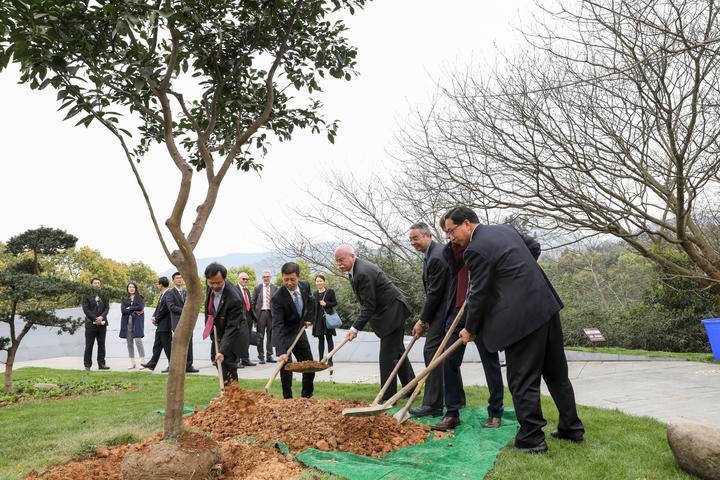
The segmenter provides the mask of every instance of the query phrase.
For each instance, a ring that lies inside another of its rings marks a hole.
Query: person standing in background
[[[107,317],[109,310],[109,301],[100,293],[101,280],[96,277],[91,280],[91,283],[94,293],[86,295],[83,299],[82,303],[83,311],[86,317],[85,324],[85,340],[84,363],[85,370],[90,370],[92,363],[92,353],[95,341],[97,344],[97,357],[98,367],[101,371],[110,369],[105,362],[105,341],[108,322]]]
[[[277,289],[276,285],[271,284],[271,275],[269,271],[262,271],[262,283],[256,286],[254,290],[252,302],[253,308],[257,322],[257,346],[259,363],[264,364],[265,362],[274,363],[275,361],[272,356],[272,305],[271,300]]]
[[[317,275],[315,279],[317,290],[313,296],[315,303],[315,312],[313,324],[312,335],[318,338],[318,344],[319,360],[322,360],[325,352],[325,342],[327,342],[327,352],[331,351],[334,347],[333,337],[336,335],[336,329],[327,329],[325,318],[325,313],[330,314],[334,312],[334,308],[337,304],[336,295],[333,289],[326,288],[326,278],[322,275]],[[330,368],[329,373],[332,377],[333,371],[333,361],[330,357],[329,362]]]
[[[141,367],[150,370],[154,370],[159,360],[161,352],[163,349],[169,362],[171,353],[172,334],[170,313],[167,307],[165,296],[168,290],[169,284],[168,278],[163,276],[158,279],[158,287],[160,291],[160,296],[151,321],[156,328],[151,359],[146,363],[141,363]],[[165,373],[169,370],[162,370]]]
[[[127,340],[128,353],[130,360],[130,365],[127,369],[135,369],[136,367],[134,347],[133,342],[137,348],[140,357],[141,365],[145,363],[145,358],[144,346],[142,340],[144,336],[144,298],[138,291],[137,284],[131,281],[127,284],[126,289],[128,295],[121,300],[121,322],[119,336]]]
[[[166,293],[166,303],[171,315],[171,327],[174,332],[180,320],[186,296],[186,292],[182,287],[184,283],[183,277],[179,272],[175,272],[172,276],[174,287],[170,291]],[[193,367],[193,340],[191,334],[189,341],[186,362],[186,372],[191,373],[197,373],[200,371]]]

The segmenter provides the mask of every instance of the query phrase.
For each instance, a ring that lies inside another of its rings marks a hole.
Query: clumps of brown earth
[[[228,386],[222,396],[212,401],[207,409],[197,411],[186,419],[186,424],[196,430],[209,433],[211,438],[219,443],[222,454],[222,470],[214,472],[221,480],[285,480],[293,478],[303,470],[301,464],[292,461],[292,455],[285,456],[272,446],[261,444],[268,441],[279,441],[288,445],[293,454],[309,448],[315,448],[325,451],[345,451],[367,456],[381,457],[397,449],[424,442],[429,434],[429,427],[412,422],[399,423],[387,414],[370,417],[341,417],[343,408],[363,406],[363,402],[348,400],[332,400],[300,399],[282,400],[261,392],[244,390],[233,384]],[[139,443],[112,447],[98,446],[93,458],[73,461],[53,467],[42,473],[31,471],[23,480],[123,480],[122,466],[127,454],[141,453],[154,448],[161,442],[161,435],[156,436]],[[178,441],[192,450],[201,435],[188,433]],[[241,440],[250,437],[256,439],[256,443],[248,443]],[[435,439],[451,436],[435,432]]]
[[[324,370],[330,367],[328,364],[316,361],[303,361],[299,362],[293,362],[285,365],[283,370],[294,372],[300,372],[304,371],[315,372]]]
[[[225,389],[224,395],[214,400],[205,410],[196,412],[186,419],[186,424],[199,430],[211,433],[212,438],[220,442],[226,439],[240,437],[253,437],[261,442],[278,441],[286,443],[294,454],[312,447],[325,451],[344,451],[366,456],[381,457],[400,448],[424,442],[429,434],[428,426],[410,422],[399,424],[392,416],[385,414],[367,417],[344,417],[340,414],[344,408],[367,405],[362,402],[350,400],[323,400],[302,398],[283,400],[261,392],[244,390],[233,384]]]

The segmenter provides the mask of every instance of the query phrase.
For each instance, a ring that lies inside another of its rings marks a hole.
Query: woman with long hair
[[[318,338],[318,342],[319,360],[323,358],[325,351],[325,342],[327,342],[327,348],[330,352],[334,347],[333,337],[336,335],[336,330],[327,328],[325,320],[325,312],[330,314],[334,312],[334,308],[337,304],[336,295],[333,289],[326,288],[326,278],[322,275],[317,275],[315,279],[317,290],[314,294],[314,298],[316,303],[315,316],[313,324],[312,335]],[[329,373],[332,377],[333,371],[332,367],[333,365],[332,357],[329,361],[330,368]]]
[[[140,357],[140,364],[145,363],[145,354],[142,339],[144,336],[144,297],[140,294],[136,283],[131,280],[126,287],[128,295],[121,300],[121,310],[122,316],[120,330],[120,338],[126,338],[130,362],[128,369],[136,369],[134,346],[137,346],[138,353]]]

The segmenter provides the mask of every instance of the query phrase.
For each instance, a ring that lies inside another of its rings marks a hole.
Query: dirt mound
[[[252,437],[261,442],[278,441],[288,444],[293,454],[311,447],[326,451],[345,451],[367,456],[380,457],[400,448],[424,442],[428,436],[429,428],[413,422],[399,423],[389,415],[383,414],[372,417],[342,417],[341,413],[344,408],[366,405],[360,401],[340,400],[295,399],[283,400],[261,392],[244,390],[235,385],[230,385],[222,396],[212,401],[207,409],[196,412],[185,420],[187,424],[199,430],[211,433],[213,439],[218,441],[238,437]]]
[[[285,365],[284,370],[293,372],[310,371],[315,372],[324,370],[330,367],[328,364],[316,361],[302,361],[300,362],[293,362]]]
[[[222,444],[222,452],[224,461],[223,473],[218,480],[244,479],[251,480],[286,480],[294,477],[302,472],[303,468],[301,464],[292,461],[292,456],[285,456],[273,447],[237,441],[227,441]]]

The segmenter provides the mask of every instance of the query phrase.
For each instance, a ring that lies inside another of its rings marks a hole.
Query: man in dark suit
[[[312,298],[309,284],[305,281],[299,279],[300,267],[296,262],[287,262],[281,268],[283,284],[271,298],[273,326],[272,339],[279,361],[292,362],[287,352],[303,325],[311,324],[314,318],[314,303]],[[308,361],[313,359],[311,349],[307,336],[304,331],[290,354],[298,361]],[[312,398],[314,387],[314,373],[303,373],[301,397]],[[283,369],[280,374],[284,399],[292,398],[292,373]]]
[[[247,337],[247,329],[245,325],[245,307],[237,289],[232,283],[226,280],[227,274],[226,267],[213,261],[205,268],[205,276],[207,283],[205,306],[205,328],[203,334],[204,338],[210,337],[214,349],[216,349],[213,328],[217,333],[219,347],[215,356],[215,361],[221,364],[224,382],[237,381],[237,368],[243,348],[243,336]]]
[[[405,350],[403,341],[405,320],[410,316],[411,310],[405,298],[399,290],[375,264],[357,258],[351,245],[342,244],[335,251],[335,259],[340,270],[349,274],[353,290],[361,306],[361,312],[346,336],[352,341],[368,322],[376,335],[380,338],[379,362],[381,382],[384,385]],[[405,361],[397,373],[403,386],[409,383],[415,376],[409,361]],[[396,382],[392,382],[384,395],[383,401],[393,396],[397,390]]]
[[[109,301],[100,292],[101,280],[96,277],[91,280],[91,284],[95,292],[84,297],[82,303],[83,311],[86,317],[85,322],[85,340],[84,363],[85,370],[90,370],[92,363],[92,352],[95,342],[97,342],[97,357],[98,367],[101,371],[110,369],[105,362],[105,340],[108,322],[107,317],[109,309]]]
[[[462,383],[461,368],[465,351],[465,344],[454,352],[443,364],[446,413],[442,421],[432,426],[432,430],[445,431],[456,428],[460,424],[459,411],[465,404],[465,394]],[[479,353],[489,392],[487,413],[488,419],[482,428],[499,428],[502,423],[504,388],[498,352],[489,352],[483,342],[481,336],[477,336],[474,341]],[[449,242],[443,249],[442,254],[450,270],[450,277],[446,311],[445,330],[449,329],[465,300],[468,292],[468,268],[462,259],[465,247]],[[449,344],[454,343],[459,337],[459,333],[465,325],[467,314],[464,314],[449,339]],[[440,221],[441,230],[445,231],[445,216]],[[529,237],[527,241],[537,246],[539,256],[539,244]]]
[[[423,270],[422,277],[426,298],[419,319],[413,328],[413,333],[417,336],[421,335],[426,325],[428,326],[423,353],[426,367],[430,363],[442,341],[445,331],[446,304],[449,279],[449,268],[442,254],[443,247],[432,240],[431,232],[427,224],[420,222],[411,226],[409,232],[409,239],[412,246],[419,252],[423,253]],[[441,368],[437,368],[427,377],[423,399],[422,406],[410,409],[410,414],[417,416],[440,416],[443,412],[443,372]]]
[[[530,453],[543,453],[548,449],[542,429],[546,424],[540,405],[540,382],[542,376],[559,411],[558,430],[552,434],[556,438],[582,443],[584,436],[584,427],[577,414],[573,388],[568,377],[568,369],[563,347],[563,338],[559,315],[563,304],[520,234],[511,225],[479,226],[479,220],[473,211],[465,207],[457,207],[447,212],[445,222],[446,232],[452,242],[466,247],[463,258],[469,269],[469,292],[467,298],[465,327],[460,333],[460,337],[466,344],[479,334],[490,352],[505,350],[509,386],[520,428],[516,435],[514,449]]]
[[[183,277],[179,272],[175,272],[172,276],[174,287],[166,293],[166,304],[171,316],[171,324],[172,332],[174,332],[180,320],[186,296],[186,292],[182,287],[184,283]],[[186,372],[191,373],[197,373],[198,371],[193,365],[193,342],[191,333],[188,349],[186,363]]]
[[[152,321],[156,328],[152,353],[152,356],[148,362],[140,365],[145,369],[154,370],[160,358],[161,351],[164,351],[169,362],[171,354],[172,333],[170,310],[168,309],[165,297],[169,290],[169,282],[166,276],[158,278],[158,285],[160,292],[160,297],[157,303]],[[168,370],[163,370],[164,374]]]
[[[256,366],[256,363],[250,361],[249,352],[250,339],[252,334],[252,327],[256,322],[255,313],[251,303],[251,294],[247,286],[249,282],[249,277],[248,272],[239,272],[237,288],[239,289],[243,303],[246,320],[246,325],[248,332],[248,348],[242,353],[241,362],[241,366]],[[264,360],[260,363],[265,363]]]
[[[256,286],[253,293],[252,306],[257,322],[257,346],[259,361],[262,365],[266,361],[272,363],[276,362],[272,356],[272,311],[271,300],[278,288],[271,283],[271,273],[268,271],[262,271],[262,283]]]

